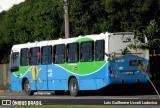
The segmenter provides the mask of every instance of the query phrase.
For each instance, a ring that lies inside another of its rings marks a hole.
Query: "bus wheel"
[[[78,84],[77,80],[75,78],[71,78],[70,82],[69,83],[69,91],[71,96],[77,96],[79,91]]]
[[[24,90],[25,94],[29,96],[29,95],[33,95],[34,93],[34,91],[30,90],[30,87],[28,79],[26,80],[25,81],[23,85]]]

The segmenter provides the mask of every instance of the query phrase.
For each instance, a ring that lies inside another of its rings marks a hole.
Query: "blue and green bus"
[[[131,54],[122,55],[120,50],[126,47],[128,43],[123,43],[123,38],[130,37],[134,37],[134,33],[130,32],[110,33],[107,32],[105,33],[82,36],[73,38],[54,40],[49,40],[37,42],[21,44],[14,45],[11,50],[11,55],[10,66],[11,70],[10,74],[11,90],[24,90],[27,95],[33,95],[34,92],[46,90],[48,91],[52,90],[56,93],[62,93],[68,90],[71,96],[77,96],[80,91],[91,90],[98,90],[112,84],[125,84],[144,83],[148,83],[149,67],[149,50],[131,50]],[[117,60],[107,59],[110,58],[104,54],[108,53],[112,53],[113,51],[118,58]]]

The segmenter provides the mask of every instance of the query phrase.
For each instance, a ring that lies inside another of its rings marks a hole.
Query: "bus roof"
[[[30,42],[22,44],[18,44],[14,45],[13,44],[12,51],[18,51],[22,48],[25,48],[38,47],[50,45],[63,44],[71,43],[76,42],[82,42],[91,40],[95,41],[96,40],[108,39],[108,36],[115,35],[134,35],[134,33],[132,32],[122,32],[110,33],[106,32],[104,33],[96,34],[81,36],[70,38],[65,39],[49,40],[40,41],[38,42],[39,41],[31,42],[30,44]]]

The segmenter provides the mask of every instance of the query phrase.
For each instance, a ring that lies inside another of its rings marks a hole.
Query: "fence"
[[[0,64],[0,90],[5,90],[9,89],[10,85],[10,70],[9,72],[10,68],[9,70],[9,64]]]
[[[152,79],[155,83],[159,83],[160,81],[159,77],[160,79],[160,50],[150,50],[150,71],[152,75]]]

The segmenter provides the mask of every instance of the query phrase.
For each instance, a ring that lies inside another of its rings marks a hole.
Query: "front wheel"
[[[76,79],[77,78],[71,78],[71,80],[69,82],[69,91],[71,96],[77,96],[79,91],[78,83]]]
[[[33,95],[34,93],[34,91],[29,89],[31,88],[30,87],[28,79],[26,80],[25,81],[23,85],[24,90],[25,94],[29,96],[29,95]]]

